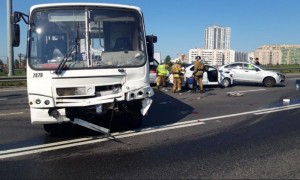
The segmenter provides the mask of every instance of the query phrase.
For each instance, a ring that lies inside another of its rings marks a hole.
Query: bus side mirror
[[[20,12],[14,12],[12,16],[13,25],[14,24],[15,24],[19,22],[20,22],[22,15]]]
[[[20,43],[20,28],[19,24],[13,24],[12,35],[13,36],[12,39],[12,46],[14,47],[18,47]]]
[[[157,36],[151,35],[147,35],[146,38],[146,42],[149,43],[156,43],[157,41]]]
[[[147,45],[148,59],[151,61],[154,57],[154,47],[153,43],[147,43]]]
[[[147,35],[146,37],[147,47],[148,54],[148,58],[151,62],[152,59],[154,59],[154,43],[158,42],[157,41],[157,36],[151,35]]]

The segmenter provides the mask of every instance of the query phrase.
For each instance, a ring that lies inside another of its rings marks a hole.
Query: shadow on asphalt
[[[273,88],[271,87],[267,87],[260,83],[246,83],[240,82],[236,82],[231,86],[235,87],[236,86],[245,86],[258,87],[269,88]],[[277,84],[273,87],[284,87],[287,85],[283,84]]]
[[[144,117],[143,124],[143,128],[155,126],[164,125],[175,123],[179,121],[188,115],[192,113],[194,109],[189,105],[180,100],[178,97],[184,98],[183,94],[187,92],[182,92],[182,94],[176,93],[175,93],[171,95],[168,94],[173,92],[171,88],[163,88],[160,90],[154,89],[155,94],[152,99],[153,99],[153,102],[149,110],[147,115]]]

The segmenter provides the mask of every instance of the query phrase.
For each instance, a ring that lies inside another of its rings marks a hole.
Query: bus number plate
[[[33,73],[33,78],[39,78],[43,77],[43,73]]]

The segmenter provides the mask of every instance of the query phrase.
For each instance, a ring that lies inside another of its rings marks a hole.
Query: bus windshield
[[[56,69],[63,63],[63,69],[77,69],[96,68],[119,67],[135,67],[144,65],[146,61],[145,48],[145,44],[143,28],[141,17],[139,13],[132,10],[101,8],[74,7],[61,9],[60,8],[46,9],[41,9],[34,11],[31,15],[29,26],[29,64],[32,69]]]

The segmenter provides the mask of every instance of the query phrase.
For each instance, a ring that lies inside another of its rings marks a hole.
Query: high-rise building
[[[235,62],[249,62],[250,57],[248,52],[235,51]]]
[[[230,27],[222,27],[214,25],[212,26],[210,26],[205,29],[205,38],[204,49],[214,49],[229,50],[230,48],[231,29]]]

